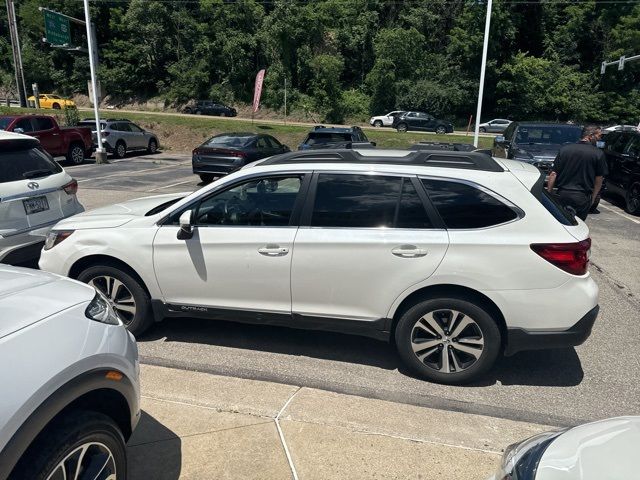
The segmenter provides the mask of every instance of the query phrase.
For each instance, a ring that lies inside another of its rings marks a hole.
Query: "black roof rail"
[[[315,130],[322,128],[327,128],[323,125],[315,125],[314,127],[314,131]]]
[[[409,151],[404,156],[364,155],[355,150],[347,149],[328,149],[326,150],[313,150],[292,152],[274,156],[260,163],[260,165],[275,165],[291,163],[351,163],[409,165],[473,170],[495,172],[503,172],[504,170],[492,157],[483,153],[473,152],[438,151]]]

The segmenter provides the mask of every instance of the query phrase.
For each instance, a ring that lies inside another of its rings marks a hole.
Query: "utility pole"
[[[27,100],[24,74],[21,55],[20,46],[13,0],[6,0],[6,4],[8,15],[8,20],[11,43],[14,63],[16,82],[21,107],[27,107]]]
[[[484,88],[486,64],[488,49],[488,43],[490,31],[490,25],[492,6],[492,0],[488,0],[486,13],[486,17],[483,48],[481,65],[481,69],[478,100],[476,118],[474,137],[474,145],[477,149],[479,138],[479,127],[481,120],[481,114]]]
[[[285,77],[284,82],[284,116],[285,116],[284,120],[285,126],[287,123],[287,80]]]

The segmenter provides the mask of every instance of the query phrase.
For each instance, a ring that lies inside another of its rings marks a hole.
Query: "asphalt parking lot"
[[[600,214],[588,218],[593,241],[591,271],[600,288],[601,314],[588,341],[575,349],[523,353],[502,360],[482,382],[466,387],[443,386],[420,381],[404,371],[392,346],[369,339],[337,334],[193,319],[171,319],[160,323],[139,340],[141,361],[145,363],[247,378],[267,380],[419,405],[557,425],[571,424],[619,415],[640,414],[640,218],[627,215],[614,198],[601,201]],[[159,154],[127,158],[104,165],[87,164],[65,167],[79,182],[79,199],[88,209],[140,196],[194,190],[201,186],[199,178],[191,173],[190,154]]]

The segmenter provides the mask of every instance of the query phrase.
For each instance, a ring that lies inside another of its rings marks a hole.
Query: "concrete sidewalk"
[[[383,401],[294,386],[144,365],[141,372],[143,417],[129,444],[129,476],[133,480],[220,479],[449,479],[484,479],[496,469],[503,449],[509,444],[551,427]]]

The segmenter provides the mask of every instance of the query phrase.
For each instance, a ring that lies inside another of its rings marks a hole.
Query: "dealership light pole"
[[[486,64],[488,49],[488,44],[490,29],[490,25],[492,5],[492,0],[488,0],[486,14],[486,15],[483,50],[482,55],[481,69],[480,78],[478,99],[475,128],[474,137],[474,145],[477,149],[479,138],[479,132],[481,116],[484,88]]]
[[[92,30],[88,0],[84,0],[84,4],[85,22],[87,37],[92,89],[92,93],[96,128],[97,141],[98,145],[96,149],[96,163],[107,163],[106,153],[102,141],[101,127],[100,123],[98,99],[98,83],[96,77],[96,66],[97,60],[96,56],[97,48]]]
[[[23,66],[22,65],[22,61],[20,43],[17,28],[17,22],[13,0],[6,0],[6,4],[8,16],[8,24],[12,49],[15,70],[16,84],[21,107],[27,107],[27,100]]]

